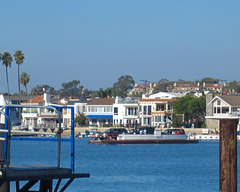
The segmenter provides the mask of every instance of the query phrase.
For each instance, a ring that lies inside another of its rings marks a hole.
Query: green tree
[[[25,72],[22,72],[20,79],[20,83],[24,85],[25,88],[27,93],[28,93],[27,89],[27,85],[30,80],[30,76]]]
[[[105,90],[102,88],[100,88],[98,92],[96,94],[97,97],[104,98],[111,97],[112,95],[112,88],[106,88]]]
[[[203,84],[203,82],[211,84],[218,84],[219,83],[219,79],[215,79],[210,77],[205,77],[207,78],[203,78],[201,81]]]
[[[20,88],[20,66],[23,62],[25,58],[24,59],[24,54],[19,50],[17,50],[14,55],[16,63],[17,63],[18,67],[18,82],[19,96],[21,95]]]
[[[3,64],[6,68],[6,76],[7,82],[8,96],[9,98],[9,87],[8,72],[8,67],[11,67],[12,59],[12,57],[10,53],[9,52],[5,52],[2,56],[2,60]]]
[[[81,93],[83,86],[80,86],[80,81],[78,80],[73,80],[73,81],[66,83],[62,83],[62,87],[64,88],[60,89],[60,95],[63,96],[77,96],[77,97],[81,95]]]
[[[113,86],[114,92],[116,97],[117,96],[127,96],[128,91],[132,89],[134,87],[135,83],[135,82],[131,76],[130,75],[127,75],[119,77],[118,82],[116,82]]]
[[[78,113],[76,116],[74,121],[76,121],[74,122],[78,124],[78,126],[82,126],[86,125],[86,118],[84,114],[82,113]]]
[[[44,91],[47,91],[51,94],[49,95],[54,95],[58,94],[58,91],[57,91],[52,87],[48,85],[37,85],[37,86],[31,89],[31,95],[36,96],[45,94],[44,93]]]
[[[168,88],[167,87],[171,86],[175,83],[172,81],[170,81],[166,79],[162,79],[158,81],[158,85],[157,88],[154,89],[154,93],[163,92],[170,91],[166,89]]]
[[[223,91],[225,91],[231,94],[235,94],[240,92],[240,82],[237,82],[236,80],[231,82],[230,82],[225,86],[223,87]]]
[[[200,123],[205,122],[206,106],[206,99],[205,95],[200,97],[192,96],[189,94],[188,94],[185,96],[180,98],[175,102],[173,104],[176,114],[184,114],[184,123],[186,124],[193,123],[193,119],[197,119],[199,122]]]
[[[179,84],[189,84],[194,83],[192,81],[188,81],[180,79],[176,82]]]

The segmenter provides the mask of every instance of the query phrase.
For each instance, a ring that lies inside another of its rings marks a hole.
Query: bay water
[[[84,192],[167,192],[214,192],[219,191],[219,141],[201,141],[197,144],[150,144],[128,145],[98,145],[88,144],[88,138],[77,138],[75,141],[75,172],[80,173],[90,173],[90,178],[83,178],[75,179],[72,184],[68,187],[66,191],[73,192],[83,191]],[[13,140],[11,143],[11,164],[23,164],[44,163],[50,165],[57,165],[57,141],[41,141]],[[62,142],[61,163],[61,167],[70,168],[70,142]],[[14,189],[14,184],[11,184],[11,189]],[[238,146],[238,157],[240,152]],[[240,187],[238,184],[238,191],[240,191]],[[240,178],[238,173],[238,182]]]

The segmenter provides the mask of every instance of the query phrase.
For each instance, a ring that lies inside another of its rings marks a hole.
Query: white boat
[[[190,139],[205,140],[219,140],[220,138],[221,137],[217,134],[215,135],[193,135],[189,136]],[[240,135],[237,135],[237,140],[240,140]]]

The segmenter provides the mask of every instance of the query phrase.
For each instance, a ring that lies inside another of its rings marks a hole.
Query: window
[[[91,112],[97,112],[97,107],[88,107],[90,113]]]
[[[114,115],[118,115],[118,107],[114,107]]]
[[[137,111],[138,111],[137,107],[131,107],[127,108],[127,115],[131,116],[135,115],[136,116],[137,115]]]
[[[147,106],[144,106],[143,109],[143,115],[147,115]]]
[[[112,112],[112,107],[104,107],[104,112]]]
[[[229,113],[229,108],[227,107],[223,107],[222,109],[222,113]]]
[[[151,106],[148,106],[148,115],[151,115]]]
[[[156,111],[164,111],[164,105],[162,104],[158,104],[156,108]]]

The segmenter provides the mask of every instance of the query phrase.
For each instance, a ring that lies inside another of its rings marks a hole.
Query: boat
[[[197,143],[200,141],[194,138],[190,139],[187,134],[186,136],[184,129],[180,129],[176,128],[178,129],[167,129],[164,131],[158,130],[154,130],[154,134],[144,134],[144,132],[140,134],[118,134],[108,135],[107,139],[102,140],[98,138],[92,138],[94,139],[87,141],[91,144],[182,144],[193,143]]]
[[[219,134],[206,135],[202,134],[204,135],[192,135],[189,137],[190,139],[205,140],[219,140],[220,138]],[[240,140],[240,135],[237,135],[237,140]]]

